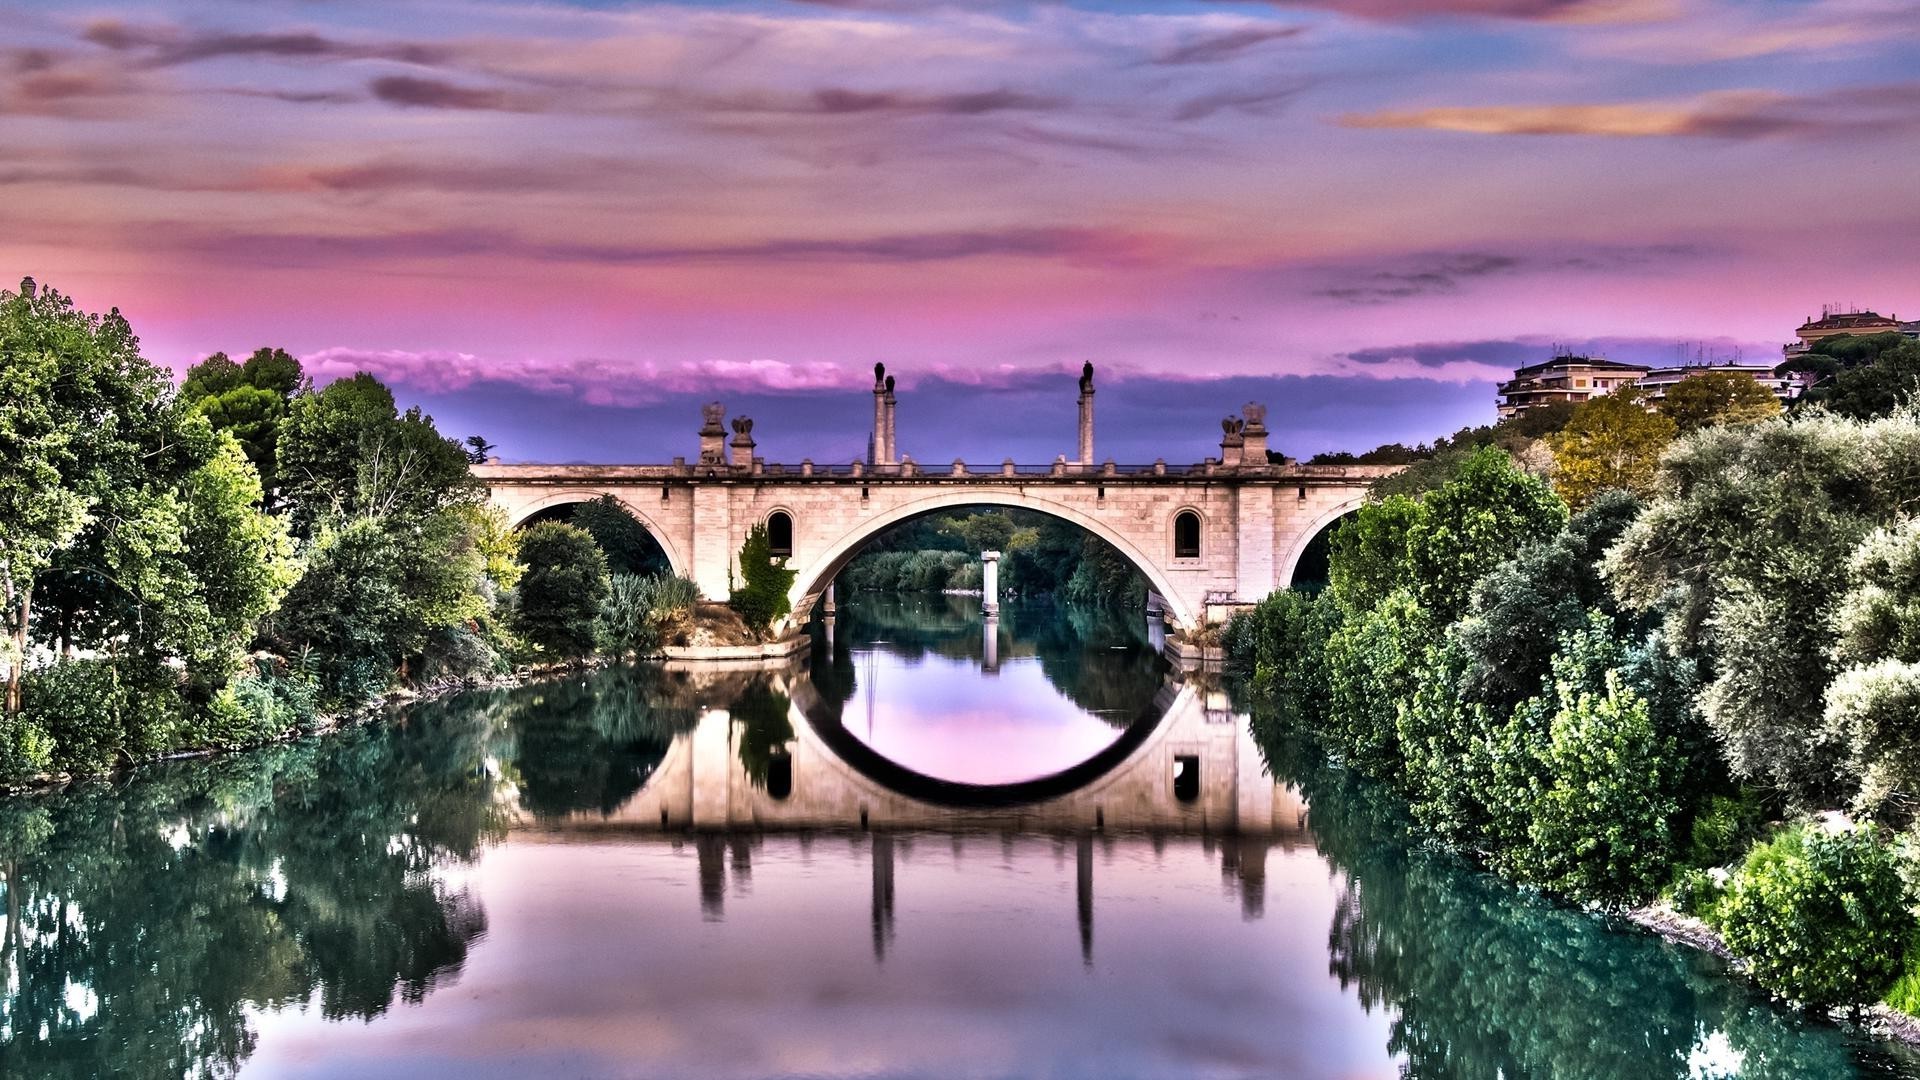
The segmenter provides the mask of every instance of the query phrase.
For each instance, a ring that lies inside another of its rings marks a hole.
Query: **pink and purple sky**
[[[871,365],[882,360],[901,377],[900,446],[922,461],[1044,461],[1072,449],[1073,376],[1084,359],[1100,365],[1100,457],[1197,461],[1218,439],[1217,417],[1254,398],[1271,405],[1276,447],[1294,454],[1429,438],[1492,417],[1492,381],[1560,345],[1664,363],[1695,352],[1771,359],[1801,319],[1832,302],[1920,316],[1920,0],[1367,0],[972,4],[887,0],[565,4],[478,0],[124,2],[0,5],[0,273],[51,283],[89,308],[121,307],[156,360],[179,369],[213,351],[285,346],[321,380],[368,368],[457,434],[484,431],[509,459],[647,461],[692,451],[702,399],[751,413],[768,459],[846,461],[863,452]]]

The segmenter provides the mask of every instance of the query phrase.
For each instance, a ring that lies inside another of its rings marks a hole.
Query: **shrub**
[[[1330,635],[1326,649],[1329,705],[1325,728],[1333,749],[1351,769],[1376,778],[1393,779],[1400,773],[1400,751],[1397,740],[1397,703],[1412,696],[1415,686],[1415,672],[1433,628],[1429,616],[1406,591],[1396,591],[1356,620],[1345,623]]]
[[[756,636],[764,638],[770,631],[773,622],[791,610],[788,594],[796,573],[787,568],[785,559],[772,556],[766,528],[757,524],[749,533],[739,553],[739,562],[743,583],[732,591],[728,603]]]
[[[611,576],[608,594],[602,602],[595,624],[596,639],[603,653],[616,657],[653,652],[666,638],[671,627],[685,619],[699,599],[699,589],[690,579],[673,575],[642,576],[618,573]]]
[[[1686,861],[1697,869],[1726,865],[1747,848],[1759,835],[1768,815],[1765,800],[1758,790],[1744,789],[1737,795],[1713,795],[1706,799],[1692,820]]]
[[[1417,688],[1409,699],[1401,702],[1396,718],[1396,732],[1406,764],[1405,779],[1412,814],[1428,833],[1457,846],[1469,846],[1485,837],[1490,817],[1483,800],[1490,785],[1487,741],[1499,721],[1489,708],[1467,700],[1460,690],[1471,659],[1456,637],[1450,633],[1439,645],[1428,647],[1413,678]]]
[[[1854,1006],[1880,998],[1900,975],[1912,918],[1909,895],[1896,855],[1871,826],[1832,834],[1816,825],[1804,825],[1755,848],[1739,868],[1716,912],[1717,923],[1730,949],[1745,959],[1754,978],[1763,986],[1795,1002],[1814,1007]]]
[[[592,653],[595,642],[595,621],[608,588],[606,558],[589,533],[577,527],[556,522],[543,522],[526,529],[520,540],[520,559],[527,569],[518,587],[514,624],[516,631],[530,644],[550,656],[571,660]]]
[[[1633,901],[1648,897],[1667,876],[1672,850],[1672,823],[1680,809],[1675,782],[1680,771],[1671,742],[1655,732],[1645,699],[1610,670],[1602,693],[1583,691],[1563,702],[1552,719],[1540,767],[1546,783],[1531,802],[1526,846],[1507,855],[1504,862],[1516,875],[1553,892],[1584,900]]]
[[[37,758],[45,750],[46,767],[77,773],[104,771],[122,757],[139,758],[179,744],[186,733],[177,677],[170,668],[148,661],[75,660],[62,662],[32,673],[25,683],[24,722],[40,735],[16,732],[20,752]]]

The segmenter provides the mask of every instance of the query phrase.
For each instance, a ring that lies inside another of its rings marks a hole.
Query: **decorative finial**
[[[892,393],[895,388],[895,378],[890,375],[885,378],[884,384],[885,389],[888,393]]]
[[[875,383],[876,389],[880,388],[883,383],[885,375],[885,366],[883,362],[876,362],[874,366]]]
[[[20,287],[20,295],[25,298],[30,299],[35,298],[37,291],[37,285],[35,281],[30,275],[22,279]]]
[[[1092,389],[1094,365],[1088,361],[1084,363],[1079,382],[1081,392],[1086,392]]]

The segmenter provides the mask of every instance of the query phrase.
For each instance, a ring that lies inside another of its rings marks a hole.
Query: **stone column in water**
[[[990,614],[983,620],[983,674],[997,674],[999,666],[998,659],[998,623],[997,616]]]
[[[982,590],[983,600],[982,611],[989,618],[996,617],[999,609],[997,585],[997,563],[1000,557],[1000,551],[987,551],[982,553],[983,568]]]
[[[1080,394],[1078,401],[1078,463],[1084,466],[1090,466],[1094,463],[1093,452],[1093,364],[1086,362],[1079,382]]]

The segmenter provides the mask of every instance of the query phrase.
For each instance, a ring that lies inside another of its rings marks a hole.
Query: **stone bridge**
[[[952,463],[934,468],[897,453],[894,381],[876,366],[874,426],[868,457],[846,464],[773,464],[755,455],[752,419],[734,417],[730,441],[720,403],[704,406],[699,458],[656,465],[479,464],[472,469],[515,526],[556,508],[612,495],[650,531],[675,572],[693,579],[708,599],[724,599],[738,577],[737,554],[749,529],[766,525],[775,550],[797,574],[790,598],[795,621],[804,621],[848,561],[876,536],[917,516],[956,506],[1006,506],[1041,512],[1076,524],[1109,543],[1134,563],[1161,599],[1169,625],[1192,629],[1290,584],[1311,539],[1363,503],[1373,482],[1395,469],[1371,466],[1315,466],[1269,459],[1264,407],[1253,403],[1223,422],[1220,455],[1189,465],[1121,465],[1093,460],[1093,382],[1090,364],[1080,380],[1080,436],[1077,457],[1041,465]]]

